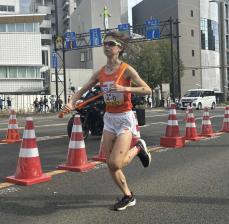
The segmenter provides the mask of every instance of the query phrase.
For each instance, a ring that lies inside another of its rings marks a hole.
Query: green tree
[[[171,74],[171,61],[170,40],[160,40],[156,41],[140,42],[129,44],[128,48],[125,54],[122,59],[134,67],[145,81],[153,88],[164,83],[171,83],[172,79]],[[174,50],[174,76],[177,72],[177,62],[176,64],[177,56]],[[183,66],[181,61],[181,76],[182,74]]]

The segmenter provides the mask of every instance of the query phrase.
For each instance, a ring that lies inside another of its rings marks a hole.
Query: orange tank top
[[[122,63],[119,67],[114,73],[110,74],[106,74],[105,71],[105,67],[104,67],[100,70],[99,77],[99,81],[102,92],[103,92],[104,100],[106,104],[106,112],[115,113],[119,113],[128,111],[132,110],[131,95],[131,93],[123,92],[110,92],[110,89],[113,84],[116,83],[119,85],[126,86],[131,86],[131,84],[130,80],[126,79],[123,74],[124,74],[125,70],[128,66],[126,63]]]

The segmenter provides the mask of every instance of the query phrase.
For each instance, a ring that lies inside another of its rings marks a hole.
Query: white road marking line
[[[166,114],[154,115],[146,115],[147,118],[150,117],[148,118],[153,117],[157,117],[168,116],[169,114],[167,112]],[[179,115],[184,113],[176,113],[176,115]]]
[[[67,122],[65,123],[54,124],[40,125],[34,125],[34,128],[39,128],[42,127],[40,128],[45,127],[49,127],[62,126],[66,125],[67,127]],[[0,129],[0,131],[3,130],[8,130],[8,128],[4,128]],[[20,127],[17,129],[24,129],[24,127]]]
[[[12,186],[8,187],[7,186],[7,183],[3,183],[1,187],[0,185],[0,188],[2,188],[4,189],[0,189],[0,195],[5,195],[11,193],[16,192],[20,190],[20,188],[16,186]],[[6,187],[8,188],[4,188],[5,187]],[[3,185],[4,184],[6,185]]]
[[[43,141],[57,139],[63,138],[67,136],[68,135],[62,135],[58,136],[47,136],[37,137],[36,140],[39,141]]]
[[[155,123],[151,123],[141,126],[140,127],[140,128],[144,128],[155,124],[167,124],[167,122],[153,122]]]

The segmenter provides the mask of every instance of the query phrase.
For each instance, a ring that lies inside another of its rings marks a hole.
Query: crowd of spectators
[[[62,99],[59,97],[57,98],[53,95],[51,95],[48,100],[47,96],[41,97],[39,99],[36,97],[33,103],[34,107],[34,111],[37,113],[56,112],[62,109],[63,103]]]

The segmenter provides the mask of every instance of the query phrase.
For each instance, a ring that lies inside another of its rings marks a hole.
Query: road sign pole
[[[55,79],[56,93],[56,101],[58,97],[58,74],[57,65],[56,63],[55,70]],[[57,52],[56,43],[56,36],[54,36],[54,51]],[[56,58],[56,62],[57,64],[57,60]],[[57,102],[58,104],[58,101]]]
[[[55,24],[56,24],[55,28],[56,34],[55,32],[54,43],[54,49],[56,53],[57,51],[56,43],[56,39],[58,36],[58,11],[57,0],[55,0]],[[56,102],[57,108],[56,107],[57,111],[59,107],[58,96],[59,95],[58,88],[58,74],[57,65],[55,68],[55,76],[56,92]]]

